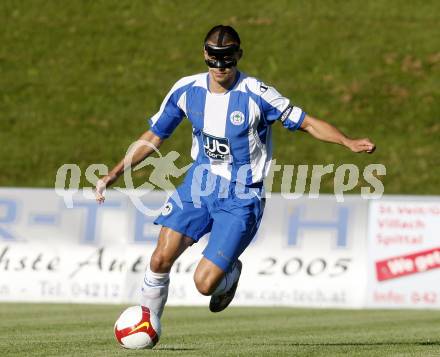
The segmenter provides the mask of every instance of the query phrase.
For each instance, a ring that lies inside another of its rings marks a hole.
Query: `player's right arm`
[[[185,92],[194,82],[193,77],[185,77],[175,83],[163,101],[159,110],[153,117],[149,119],[150,129],[143,134],[123,159],[105,176],[97,182],[95,193],[96,199],[101,204],[104,200],[104,193],[105,189],[115,182],[118,178],[125,170],[130,169],[145,159],[157,149],[165,139],[169,137],[185,116]]]
[[[150,130],[143,133],[136,143],[123,159],[105,176],[99,180],[96,185],[95,195],[98,203],[102,203],[105,199],[104,194],[105,189],[115,182],[124,172],[125,170],[130,169],[138,164],[149,156],[161,145],[164,140]]]

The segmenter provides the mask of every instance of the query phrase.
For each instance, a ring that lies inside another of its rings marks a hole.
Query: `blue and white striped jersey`
[[[158,112],[150,119],[151,131],[163,139],[168,138],[185,116],[191,121],[193,127],[191,156],[197,164],[208,164],[212,173],[224,177],[233,182],[238,182],[248,185],[261,182],[269,172],[272,156],[272,147],[271,126],[275,121],[280,120],[285,128],[293,131],[299,128],[305,116],[304,112],[299,108],[290,104],[290,101],[279,93],[272,87],[266,85],[258,79],[246,76],[243,72],[238,72],[237,80],[233,86],[228,92],[219,94],[210,92],[208,72],[182,78],[175,84],[165,98]]]

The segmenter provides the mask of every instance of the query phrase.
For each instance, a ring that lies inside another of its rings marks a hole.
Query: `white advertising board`
[[[359,199],[348,199],[343,203],[336,203],[333,197],[322,197],[318,200],[301,199],[289,201],[277,195],[269,200],[261,228],[255,241],[243,255],[246,272],[245,278],[241,282],[236,301],[244,305],[279,305],[321,307],[361,307],[364,303],[366,284],[366,233],[364,229],[366,221],[367,202]]]
[[[145,216],[134,207],[126,194],[110,190],[104,205],[98,206],[94,200],[86,199],[79,193],[73,197],[73,208],[66,208],[62,199],[49,189],[0,189],[0,301],[26,301],[108,303],[137,303],[139,291],[145,267],[154,248],[160,227],[153,225],[154,217]],[[358,198],[350,197],[338,204],[332,196],[322,196],[318,199],[287,200],[278,195],[273,195],[267,202],[264,218],[257,236],[242,256],[244,267],[234,305],[271,305],[329,307],[361,307],[365,305],[367,268],[367,238],[366,234],[368,202]],[[192,278],[194,270],[209,236],[191,247],[179,258],[172,270],[169,300],[170,305],[206,305],[210,299],[196,292]],[[159,207],[164,203],[164,193],[154,192],[146,195],[143,199],[151,209]]]
[[[439,198],[403,197],[387,197],[379,201],[370,202],[369,213],[369,265],[368,306],[391,308],[395,307],[420,308],[440,308],[440,202]]]

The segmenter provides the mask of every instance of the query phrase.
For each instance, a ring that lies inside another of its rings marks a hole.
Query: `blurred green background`
[[[221,23],[233,25],[240,33],[244,55],[240,69],[272,85],[308,113],[329,121],[351,137],[370,137],[379,147],[374,155],[354,154],[339,146],[321,143],[300,132],[292,134],[276,124],[274,129],[275,143],[274,156],[279,164],[357,164],[362,170],[368,163],[383,163],[388,170],[384,179],[385,193],[424,194],[439,194],[440,160],[440,1],[267,1],[263,0],[243,1],[26,1],[1,0],[0,7],[0,186],[53,187],[57,168],[65,163],[77,163],[83,171],[90,163],[104,163],[112,167],[122,157],[130,143],[148,128],[146,118],[157,111],[163,98],[175,81],[181,77],[206,70],[202,57],[202,39],[211,26]],[[178,167],[190,162],[190,125],[186,120],[163,146],[162,153],[175,149],[182,154]],[[333,174],[324,178],[323,192],[333,191]],[[136,174],[138,184],[149,175],[148,169]],[[281,175],[275,175],[274,191],[280,190]],[[82,185],[90,186],[82,177]]]

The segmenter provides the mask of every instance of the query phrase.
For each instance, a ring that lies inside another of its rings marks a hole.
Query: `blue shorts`
[[[203,252],[204,257],[211,261],[224,271],[228,271],[249,244],[257,232],[263,214],[265,199],[261,198],[262,190],[262,184],[246,186],[230,182],[205,170],[202,176],[193,174],[198,165],[194,164],[189,170],[182,185],[180,185],[170,198],[161,215],[153,223],[170,228],[198,242],[204,235],[210,232],[209,242]]]

